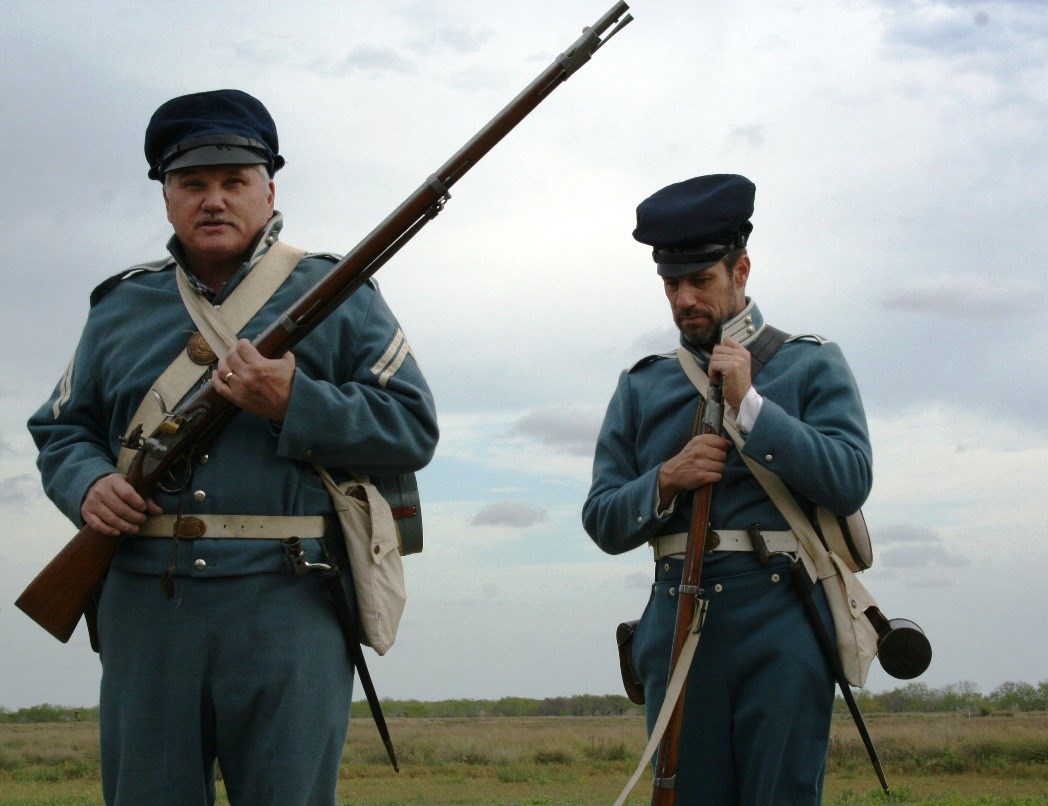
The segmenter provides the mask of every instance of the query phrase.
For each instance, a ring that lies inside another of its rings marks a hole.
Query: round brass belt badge
[[[217,356],[201,333],[196,332],[189,338],[186,350],[189,358],[195,363],[202,365],[207,365],[217,361]]]
[[[707,532],[704,549],[708,553],[709,553],[715,550],[720,546],[721,540],[720,535],[712,529]]]
[[[201,519],[190,516],[180,518],[176,521],[175,532],[178,537],[183,538],[194,538],[203,536],[206,531],[206,525]]]

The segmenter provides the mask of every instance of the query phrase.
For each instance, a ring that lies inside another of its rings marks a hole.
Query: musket
[[[708,606],[708,600],[700,585],[713,484],[706,484],[696,490],[693,499],[688,538],[681,581],[678,587],[678,608],[670,666],[670,676],[676,667],[690,632],[700,632]],[[658,749],[652,789],[652,806],[674,806],[676,794],[675,784],[686,689],[686,683],[680,691]],[[723,398],[721,386],[711,380],[695,435],[720,434],[723,420]]]
[[[289,351],[362,285],[445,207],[452,186],[541,102],[588,61],[597,50],[633,19],[625,2],[618,2],[591,26],[488,123],[347,254],[322,279],[252,341],[261,356],[274,359]],[[75,629],[93,592],[106,573],[122,537],[108,537],[85,525],[23,591],[15,604],[57,639],[66,642]],[[132,447],[139,448],[127,474],[128,482],[145,499],[166,473],[194,456],[216,438],[240,409],[219,395],[210,381],[171,411],[151,434],[143,438],[140,429]]]

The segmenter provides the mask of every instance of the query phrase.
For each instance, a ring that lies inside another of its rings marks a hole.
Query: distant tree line
[[[0,724],[7,723],[39,723],[62,722],[98,722],[99,712],[98,706],[90,707],[71,707],[42,704],[12,711],[0,706]]]
[[[909,712],[960,712],[972,715],[986,715],[1003,712],[1048,711],[1048,679],[1035,685],[1023,682],[1004,682],[987,695],[980,694],[974,682],[963,681],[934,689],[922,683],[911,683],[895,689],[876,693],[861,689],[855,691],[855,698],[865,714]],[[576,695],[541,699],[506,697],[497,700],[461,699],[430,701],[384,699],[382,708],[387,717],[430,718],[495,718],[510,717],[642,715],[644,710],[621,695]],[[98,707],[69,707],[44,704],[11,711],[0,706],[0,723],[91,722],[98,720]],[[353,702],[351,712],[353,717],[367,717],[370,711],[365,701]],[[842,699],[838,694],[835,708],[838,712],[847,711]]]
[[[405,700],[382,700],[383,713],[388,717],[447,718],[524,717],[557,716],[611,716],[631,714],[644,714],[643,706],[636,705],[621,695],[574,695],[574,696],[534,699],[515,697],[505,697],[498,700],[460,699],[433,701]],[[353,702],[351,716],[368,716],[370,712],[366,701]]]
[[[1004,682],[987,695],[980,694],[975,683],[966,680],[934,689],[922,683],[911,683],[895,689],[876,693],[860,690],[855,691],[855,699],[864,713],[933,712],[961,712],[986,715],[997,712],[1015,712],[1048,711],[1048,679],[1035,685],[1024,682]],[[843,700],[838,694],[835,709],[839,711],[847,710]]]

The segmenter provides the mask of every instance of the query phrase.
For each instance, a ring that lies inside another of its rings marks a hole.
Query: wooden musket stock
[[[617,2],[529,85],[354,248],[333,269],[252,342],[264,357],[275,358],[290,350],[363,284],[443,208],[452,186],[557,87],[588,61],[595,51],[633,19],[625,2]],[[91,595],[107,571],[121,539],[104,536],[86,525],[30,583],[15,604],[63,643],[71,636]],[[142,444],[126,477],[139,494],[147,498],[165,472],[181,462],[188,461],[218,435],[240,409],[217,394],[210,382],[180,404]]]
[[[713,485],[708,484],[695,490],[681,582],[678,588],[678,609],[669,671],[671,676],[677,664],[692,626],[697,608],[705,604],[700,584]],[[686,685],[681,690],[658,748],[651,802],[653,806],[674,806],[676,795],[675,780],[679,757],[679,747],[686,690]],[[720,434],[723,415],[722,389],[711,381],[697,434]]]

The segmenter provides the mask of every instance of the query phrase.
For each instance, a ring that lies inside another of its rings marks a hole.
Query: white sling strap
[[[243,328],[284,282],[306,252],[276,241],[219,308],[214,307],[193,288],[181,267],[176,267],[178,288],[185,304],[198,327],[212,349],[224,345],[227,351],[236,341],[236,334]],[[164,414],[153,392],[157,393],[167,406],[175,406],[204,374],[204,367],[190,358],[184,349],[166,370],[156,379],[129,424],[125,437],[138,425],[142,425],[142,433],[149,436],[163,420]],[[116,462],[120,473],[126,473],[137,451],[122,446]]]
[[[613,806],[621,806],[637,783],[658,748],[683,689],[696,651],[706,610],[706,602],[700,600],[676,665],[673,669],[668,682],[664,699],[649,739],[638,766]],[[705,383],[700,386],[689,372],[689,377],[704,399],[710,382],[692,358],[693,364],[705,379]],[[725,421],[733,416],[726,406],[725,413]]]
[[[642,775],[657,750],[687,679],[688,673],[697,648],[706,607],[702,600],[696,609],[687,637],[668,683],[662,706],[658,715],[647,745],[644,750],[638,766],[613,806],[622,806]]]

